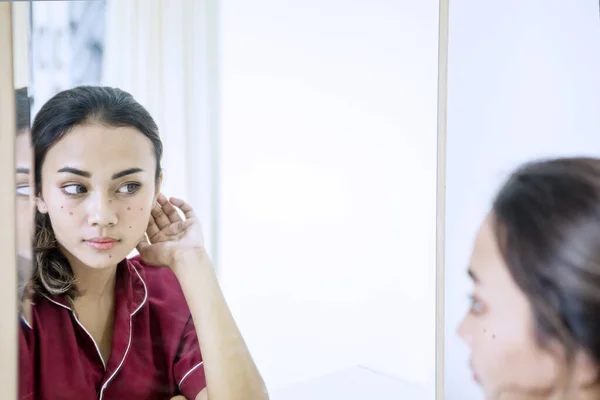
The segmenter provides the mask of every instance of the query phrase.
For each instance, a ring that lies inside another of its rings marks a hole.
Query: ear
[[[161,192],[162,183],[163,181],[164,175],[163,171],[161,171],[156,183],[155,186],[154,202],[156,202]]]
[[[39,195],[35,197],[35,203],[39,212],[43,214],[47,214],[48,213],[48,209],[47,205],[41,196],[42,195]]]

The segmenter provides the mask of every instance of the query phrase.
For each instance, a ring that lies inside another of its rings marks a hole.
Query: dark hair
[[[545,346],[552,340],[557,340],[565,347],[568,364],[572,365],[576,352],[583,349],[596,364],[600,366],[600,159],[579,157],[543,160],[525,164],[513,173],[498,193],[493,203],[493,212],[495,235],[505,262],[513,278],[531,303],[538,342]]]
[[[16,118],[16,128],[17,134],[19,134],[30,129],[30,99],[28,96],[28,91],[26,87],[23,88],[19,88],[15,90],[15,96]]]
[[[59,141],[76,126],[91,123],[101,124],[113,127],[133,127],[150,139],[153,145],[156,159],[156,178],[158,182],[161,171],[162,145],[156,123],[146,109],[137,102],[131,94],[116,88],[92,86],[80,86],[57,94],[44,104],[34,119],[31,132],[34,151],[35,193],[41,196],[41,172],[45,157],[50,148]],[[34,290],[39,293],[55,296],[66,295],[70,298],[75,298],[78,294],[71,268],[66,258],[58,248],[49,216],[36,210],[35,223],[36,223],[34,252],[35,256],[35,265],[32,281]]]

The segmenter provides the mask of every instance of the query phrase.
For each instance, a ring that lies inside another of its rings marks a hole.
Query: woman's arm
[[[177,277],[190,310],[202,356],[206,388],[196,396],[196,400],[268,400],[269,397],[261,377],[227,305],[217,279],[211,262],[206,252],[199,222],[191,206],[180,199],[168,199],[161,193],[157,198],[157,203],[153,206],[146,234],[148,239],[142,238],[137,248],[143,260],[153,265],[169,267]],[[176,208],[183,212],[185,220],[181,218]]]
[[[268,400],[269,397],[263,381],[226,303],[211,262],[205,251],[201,249],[193,249],[179,254],[171,268],[179,280],[194,322],[203,357],[207,388],[197,396],[195,400]]]

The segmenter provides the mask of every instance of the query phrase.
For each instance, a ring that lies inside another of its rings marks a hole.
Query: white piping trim
[[[181,385],[183,382],[188,376],[190,374],[195,370],[203,364],[202,360],[201,362],[193,367],[183,376],[178,385],[181,390]]]
[[[102,400],[104,391],[110,382],[116,375],[124,363],[125,360],[131,345],[132,339],[132,318],[141,308],[146,302],[147,298],[147,288],[144,281],[139,273],[135,267],[133,267],[138,276],[142,282],[144,287],[145,293],[144,299],[140,306],[130,314],[130,319],[129,323],[130,327],[128,344],[126,350],[120,363],[113,373],[104,383],[100,391],[98,400]]]
[[[107,367],[104,359],[103,358],[101,353],[99,347],[94,339],[87,329],[84,327],[78,319],[73,309],[55,301],[51,299],[44,294],[41,294],[45,297],[50,301],[55,304],[67,309],[70,310],[75,320],[78,324],[86,333],[92,341],[97,351],[97,353],[101,360],[105,371]]]
[[[134,270],[143,284],[144,288],[145,295],[143,300],[139,307],[131,314],[132,316],[136,314],[146,302],[148,293],[147,288],[145,282],[137,270],[137,268],[133,267]]]
[[[32,329],[31,325],[28,322],[25,318],[23,314],[21,314],[20,317],[21,319],[29,329]]]

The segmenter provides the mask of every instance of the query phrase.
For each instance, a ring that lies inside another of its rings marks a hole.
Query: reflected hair
[[[31,100],[28,96],[28,90],[26,87],[15,89],[16,124],[16,130],[17,134],[19,134],[28,131],[30,127],[30,123],[31,105],[30,100]]]
[[[565,350],[566,362],[565,381],[561,385],[560,392],[566,391],[577,352],[584,351],[596,365],[600,366],[600,159],[581,157],[542,160],[525,164],[512,174],[494,199],[492,210],[495,235],[502,256],[514,280],[529,300],[533,312],[536,339],[542,348],[550,349],[550,342],[560,343]]]
[[[42,168],[46,155],[50,148],[58,142],[75,127],[88,124],[99,124],[111,127],[131,127],[148,137],[152,143],[156,160],[156,181],[158,182],[162,170],[161,163],[163,149],[157,125],[147,110],[134,99],[132,95],[118,88],[95,86],[80,86],[59,93],[46,102],[35,117],[31,130],[34,153],[34,162],[35,192],[37,196],[42,196]],[[80,294],[77,290],[75,279],[69,262],[58,246],[49,215],[36,211],[35,219],[34,264],[32,287],[35,292],[51,296],[66,296],[72,300]]]

